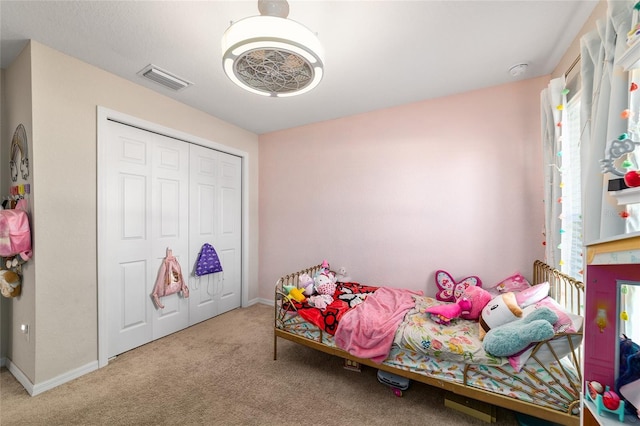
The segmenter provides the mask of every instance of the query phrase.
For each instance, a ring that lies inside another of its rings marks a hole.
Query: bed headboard
[[[322,269],[322,265],[317,265],[280,277],[276,283],[276,290],[280,289],[281,291],[283,288],[283,286],[294,286],[299,287],[299,279],[300,275],[306,273],[312,277],[319,271]]]
[[[571,312],[577,315],[583,315],[584,307],[584,291],[585,287],[583,282],[569,276],[539,260],[535,260],[533,267],[533,280],[532,284],[539,284],[547,281],[550,285],[549,295],[561,305]]]

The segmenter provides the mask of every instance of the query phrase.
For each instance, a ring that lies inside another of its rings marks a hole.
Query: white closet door
[[[188,256],[188,144],[135,128],[109,121],[109,146],[106,151],[105,171],[108,206],[107,211],[105,251],[101,255],[107,258],[106,278],[108,283],[107,302],[108,358],[188,326],[188,302],[176,294],[162,298],[165,309],[156,309],[150,298],[166,248],[171,248],[184,270]]]
[[[107,145],[100,163],[100,175],[104,176],[106,205],[100,210],[105,228],[99,246],[106,285],[107,358],[111,357],[204,320],[241,306],[241,272],[242,158],[108,120],[106,127]],[[190,295],[185,299],[180,293],[162,297],[163,309],[156,309],[151,297],[161,264],[168,248],[177,259],[190,288]],[[204,242],[212,244],[218,253],[224,272],[196,278],[193,272],[198,254]]]
[[[150,253],[155,272],[152,277],[150,295],[153,289],[161,263],[166,256],[166,250],[170,249],[180,264],[184,279],[188,280],[189,240],[188,230],[189,212],[189,144],[156,134],[151,134],[154,140],[152,155],[152,202],[150,211],[152,226]],[[189,302],[179,293],[160,298],[164,309],[154,309],[153,340],[187,327],[189,323]]]
[[[241,159],[235,156],[195,145],[191,145],[190,184],[190,212],[189,229],[190,253],[193,257],[190,262],[190,323],[193,324],[241,306],[241,195]],[[205,243],[211,244],[215,249],[221,262],[223,272],[198,277],[193,273],[199,252]]]
[[[241,192],[242,184],[241,173],[242,163],[241,158],[228,154],[220,153],[219,196],[219,216],[220,232],[216,248],[224,270],[223,274],[224,278],[220,286],[218,304],[219,308],[218,315],[241,306],[241,260],[242,256],[241,243],[242,239],[241,216],[242,201]]]
[[[149,305],[149,278],[153,266],[149,264],[149,236],[151,232],[151,223],[148,217],[148,213],[151,200],[151,171],[152,165],[149,153],[152,143],[148,134],[133,128],[108,122],[108,147],[105,151],[104,173],[106,177],[106,198],[108,202],[104,214],[107,218],[106,223],[104,251],[99,255],[106,259],[105,278],[108,286],[106,292],[108,347],[108,358],[150,341],[153,335],[152,320],[152,311]]]

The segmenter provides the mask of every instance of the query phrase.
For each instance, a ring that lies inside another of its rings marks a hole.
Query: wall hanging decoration
[[[640,146],[640,142],[632,141],[626,133],[619,136],[618,139],[611,141],[610,146],[606,153],[606,157],[600,161],[602,169],[602,173],[606,173],[608,172],[620,177],[624,177],[627,172],[626,170],[621,170],[615,165],[615,160],[622,158],[628,158],[627,154],[633,153],[636,148]],[[630,167],[632,165],[625,162],[625,165]]]
[[[28,145],[26,131],[24,125],[19,123],[14,133],[11,144],[10,167],[12,181],[17,181],[18,171],[19,169],[22,179],[25,180],[28,178],[29,174]]]

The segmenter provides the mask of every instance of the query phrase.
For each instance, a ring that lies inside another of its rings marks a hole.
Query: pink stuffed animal
[[[469,312],[472,305],[469,299],[462,297],[457,302],[453,303],[440,305],[427,308],[425,312],[429,315],[432,320],[438,324],[447,325],[454,319],[459,317],[464,312]]]
[[[452,319],[460,317],[469,320],[477,320],[480,316],[483,309],[492,298],[491,294],[487,291],[478,286],[468,286],[455,303],[435,306],[428,308],[425,312],[430,315],[431,319],[440,324],[448,325]]]
[[[462,312],[460,316],[461,318],[469,320],[475,320],[479,319],[483,309],[493,297],[488,291],[478,286],[469,286],[464,291],[462,296],[470,300],[472,305],[470,310],[467,312]]]

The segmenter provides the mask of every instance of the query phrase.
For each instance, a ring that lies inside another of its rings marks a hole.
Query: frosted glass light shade
[[[323,75],[324,53],[322,46],[314,33],[304,26],[294,21],[280,17],[260,15],[243,19],[234,23],[227,29],[222,38],[222,47],[223,67],[226,74],[235,84],[249,91],[262,95],[280,97],[298,95],[312,90],[321,80]]]

